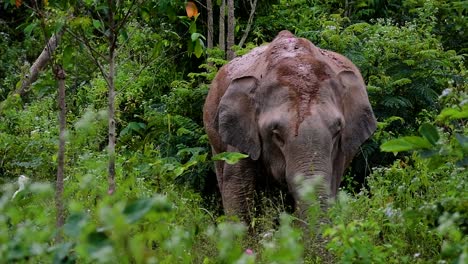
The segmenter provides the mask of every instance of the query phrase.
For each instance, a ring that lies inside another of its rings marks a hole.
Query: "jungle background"
[[[148,1],[40,0],[33,1],[1,0],[0,9],[0,263],[467,263],[468,255],[468,156],[467,120],[468,108],[466,63],[468,1],[452,0],[225,0],[203,1],[155,0]],[[219,68],[231,59],[273,39],[278,32],[285,29],[310,40],[317,46],[344,54],[358,66],[365,80],[373,109],[379,123],[377,131],[362,147],[345,176],[340,193],[326,212],[320,209],[313,186],[304,189],[303,197],[312,203],[307,221],[301,224],[283,202],[283,194],[259,195],[251,223],[244,224],[223,215],[212,162],[216,158],[234,162],[240,157],[234,153],[213,157],[202,124],[202,108],[210,83]]]

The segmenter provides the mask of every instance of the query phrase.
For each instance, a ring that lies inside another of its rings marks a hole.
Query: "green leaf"
[[[37,23],[35,22],[30,24],[24,29],[24,32],[27,38],[28,37],[29,37],[34,29],[37,27]]]
[[[381,145],[381,150],[385,152],[395,152],[408,151],[413,149],[413,146],[408,142],[402,139],[395,139],[386,142]]]
[[[189,27],[189,33],[190,33],[192,34],[197,32],[197,29],[195,21],[192,21]]]
[[[120,136],[123,136],[129,134],[133,132],[140,133],[142,130],[146,129],[146,124],[139,122],[129,122],[129,124],[120,132]]]
[[[381,150],[385,152],[398,152],[414,150],[421,149],[426,149],[431,148],[431,144],[426,138],[415,136],[406,136],[408,137],[404,137],[392,140],[386,142],[381,145]]]
[[[61,243],[56,246],[49,248],[49,250],[55,253],[53,259],[53,264],[54,264],[75,263],[75,259],[76,260],[71,252],[70,252],[73,247],[73,243],[69,242],[65,243]]]
[[[177,167],[173,170],[173,171],[176,177],[177,177],[183,174],[185,170],[185,168],[181,166]]]
[[[120,33],[120,37],[121,35],[124,40],[125,43],[127,41],[129,37],[128,36],[127,30],[123,28],[122,28],[119,33]]]
[[[153,205],[153,200],[151,199],[145,198],[147,199],[140,199],[133,202],[127,205],[124,210],[123,213],[126,217],[127,221],[130,223],[134,223],[141,219],[144,216],[150,211]]]
[[[402,85],[410,84],[412,82],[411,79],[407,78],[404,78],[397,80],[392,83],[393,86],[404,86]]]
[[[240,160],[248,157],[248,155],[242,153],[234,152],[223,152],[218,154],[217,154],[212,157],[213,160],[221,160],[226,162],[231,165],[235,164]]]
[[[172,204],[167,201],[167,197],[162,195],[158,195],[154,197],[153,198],[153,209],[157,212],[168,212],[172,210]]]
[[[95,28],[100,31],[102,31],[102,23],[98,20],[93,19],[92,23],[94,27]]]
[[[452,120],[457,119],[461,119],[468,118],[468,104],[464,104],[466,105],[463,105],[462,109],[460,110],[453,108],[446,108],[442,110],[442,111],[437,118],[437,120],[442,121],[448,119]]]
[[[421,125],[419,129],[419,133],[433,145],[435,146],[437,142],[439,139],[439,135],[437,129],[432,125],[428,123],[425,123]]]
[[[66,222],[64,225],[64,233],[69,236],[75,238],[79,236],[82,230],[82,229],[86,224],[88,218],[86,214],[85,214],[81,212],[77,213],[73,213],[68,217]]]
[[[195,41],[201,37],[199,36],[203,36],[199,33],[192,33],[191,36],[191,40],[194,41]]]
[[[200,58],[203,53],[203,43],[201,39],[197,39],[199,40],[194,43],[196,43],[194,49],[194,53],[197,58]]]
[[[87,248],[88,254],[92,257],[96,259],[101,259],[110,260],[107,258],[112,257],[108,254],[110,253],[108,249],[112,247],[111,243],[107,236],[104,232],[95,232],[97,231],[90,233],[87,237]]]
[[[74,50],[72,46],[70,45],[68,45],[64,48],[63,53],[63,65],[68,65],[72,63],[73,52]]]
[[[402,138],[411,144],[412,144],[414,149],[428,149],[432,147],[432,146],[428,140],[422,137],[414,136],[407,136]]]

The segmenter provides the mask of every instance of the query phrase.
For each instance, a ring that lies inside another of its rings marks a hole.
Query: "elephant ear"
[[[341,84],[344,88],[344,92],[342,94],[342,101],[343,113],[345,121],[345,125],[341,137],[341,148],[345,158],[344,163],[345,167],[349,164],[358,151],[359,147],[371,136],[376,129],[376,121],[367,94],[366,87],[359,73],[352,71],[344,71],[339,73],[338,77]]]
[[[241,152],[248,154],[252,160],[258,160],[261,152],[261,146],[258,129],[256,113],[255,92],[258,85],[258,80],[254,77],[248,76],[235,79],[230,84],[220,102],[218,109],[218,126],[220,135],[223,142],[235,147]]]

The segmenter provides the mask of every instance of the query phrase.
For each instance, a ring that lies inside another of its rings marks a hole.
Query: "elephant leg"
[[[222,161],[215,161],[214,163],[215,167],[215,171],[217,179],[218,187],[221,193],[223,192],[223,172],[224,162]],[[219,153],[212,147],[212,154],[213,156]]]
[[[236,215],[240,216],[242,220],[249,224],[249,216],[253,211],[253,203],[255,187],[255,180],[257,172],[255,162],[249,158],[241,160],[233,165],[225,164],[223,170],[222,195],[223,205],[226,215]]]

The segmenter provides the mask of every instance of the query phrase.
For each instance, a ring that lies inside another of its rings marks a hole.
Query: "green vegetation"
[[[117,21],[124,21],[117,34],[115,119],[117,128],[116,155],[116,193],[108,195],[108,114],[107,107],[108,85],[95,60],[107,72],[108,6],[102,1],[37,1],[31,6],[25,1],[5,1],[0,8],[0,188],[0,263],[466,263],[468,258],[468,89],[466,67],[468,6],[465,1],[433,0],[360,0],[352,1],[330,0],[259,1],[246,46],[234,48],[239,55],[274,38],[277,32],[287,29],[321,47],[343,53],[361,69],[379,125],[372,139],[364,145],[346,175],[341,192],[326,212],[321,210],[312,184],[304,189],[304,197],[312,202],[307,223],[288,213],[285,197],[260,197],[258,208],[249,227],[222,215],[212,161],[218,159],[235,162],[244,156],[224,154],[212,158],[202,122],[202,106],[211,81],[220,67],[226,63],[224,50],[206,48],[207,34],[206,7],[198,6],[200,15],[190,19],[185,14],[185,0],[123,1],[114,10]],[[53,64],[61,64],[66,72],[67,122],[63,203],[66,217],[63,227],[56,227],[57,208],[55,202],[59,131],[56,79],[52,69]],[[50,37],[62,30],[63,35],[52,60],[24,94],[15,93]],[[241,38],[247,25],[250,9],[249,1],[236,1],[236,42]],[[213,0],[215,17],[219,15],[218,2]],[[26,175],[30,180],[18,183],[19,175]]]

